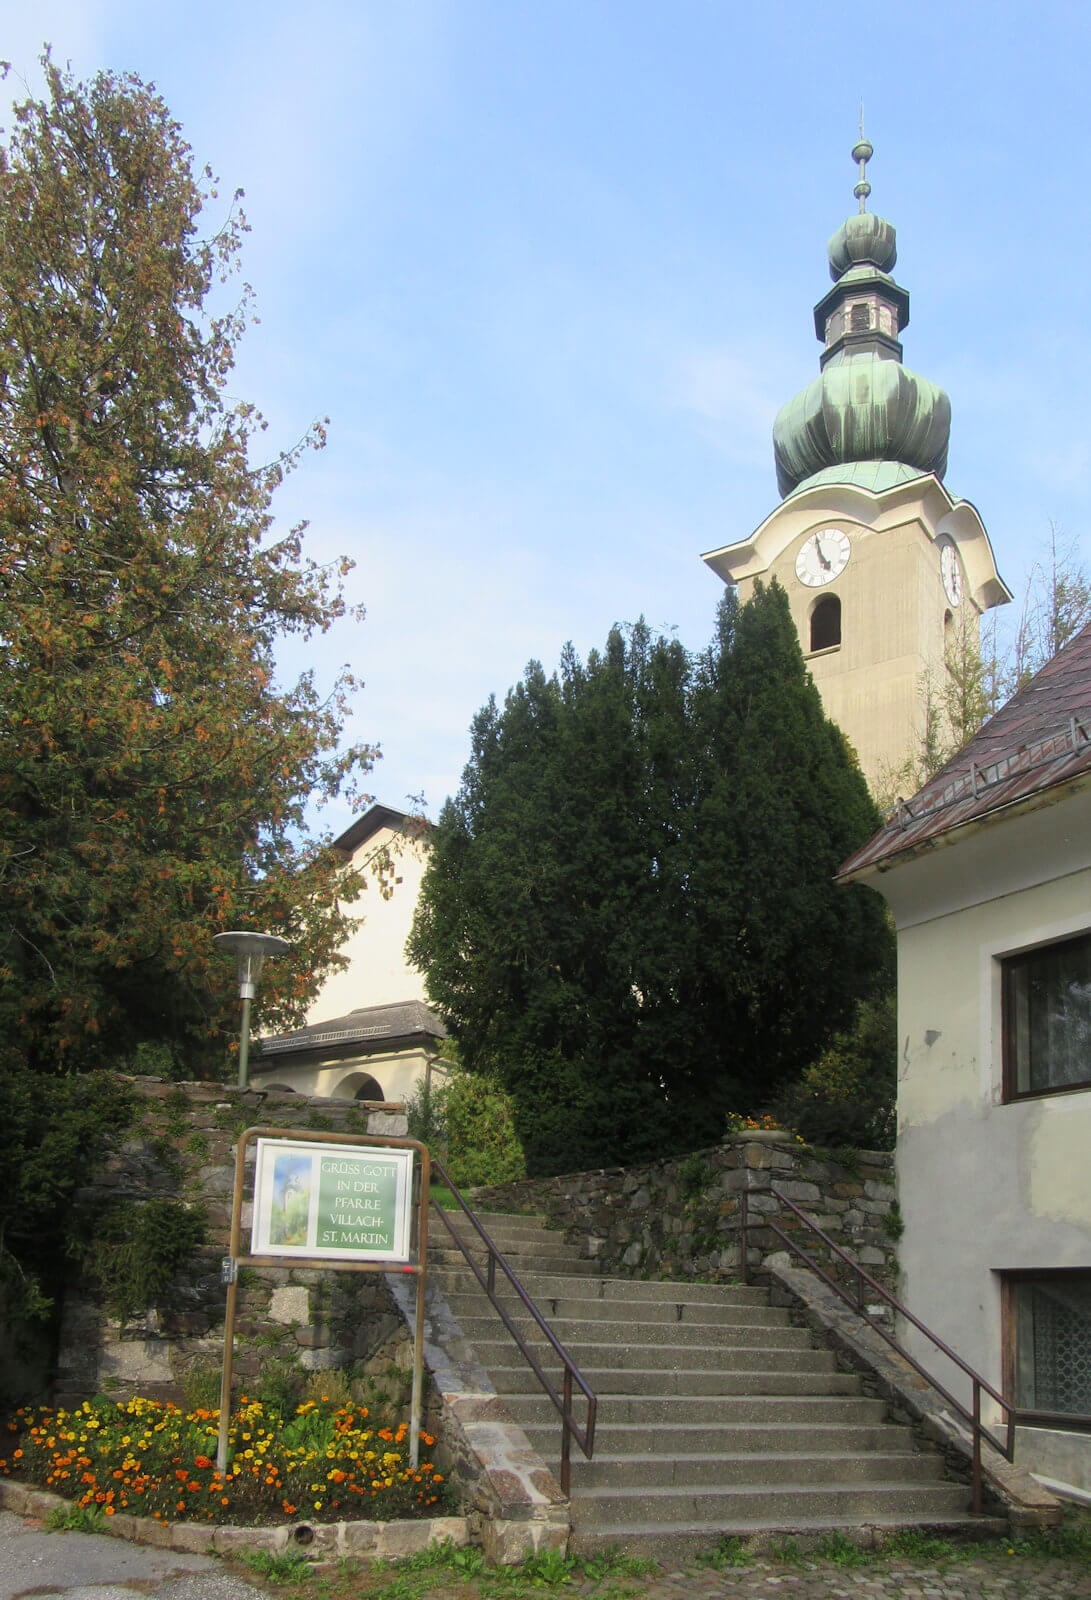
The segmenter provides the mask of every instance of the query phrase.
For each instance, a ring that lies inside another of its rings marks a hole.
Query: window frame
[[[1012,1409],[1016,1425],[1091,1434],[1091,1413],[1054,1412],[1019,1407],[1017,1403],[1017,1287],[1020,1283],[1081,1278],[1091,1281],[1091,1266],[1043,1269],[1033,1268],[1005,1270],[999,1273],[1001,1280],[1001,1294],[1002,1394]]]
[[[1085,928],[1066,936],[1044,942],[1022,950],[996,956],[1000,971],[1000,1018],[1002,1085],[1002,1102],[1008,1104],[1074,1093],[1084,1093],[1091,1089],[1091,1057],[1088,1062],[1087,1076],[1075,1083],[1067,1083],[1049,1087],[1022,1089],[1018,1088],[1018,1068],[1014,1019],[1014,982],[1016,974],[1046,952],[1068,945],[1091,942],[1091,930]]]

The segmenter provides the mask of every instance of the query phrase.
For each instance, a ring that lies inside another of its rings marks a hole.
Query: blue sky
[[[859,99],[874,148],[872,206],[898,227],[898,279],[912,295],[905,364],[947,388],[954,409],[947,487],[975,502],[991,534],[1002,576],[1017,588],[1051,519],[1091,551],[1091,293],[1091,6],[1059,3],[880,6],[680,0],[335,0],[309,9],[274,1],[160,7],[120,0],[42,1],[30,16],[7,0],[0,49],[33,88],[43,40],[82,77],[105,65],[155,81],[201,161],[244,190],[252,230],[243,264],[262,318],[241,349],[234,390],[264,410],[276,445],[292,443],[315,416],[330,415],[329,448],[308,459],[277,502],[284,523],[308,516],[312,555],[356,559],[348,591],[368,615],[281,662],[285,675],[312,663],[326,680],[346,660],[365,679],[350,732],[384,749],[370,788],[392,806],[422,791],[433,816],[460,779],[472,716],[492,691],[500,698],[534,656],[551,669],[568,638],[582,654],[640,613],[697,649],[708,641],[721,586],[699,554],[747,535],[777,502],[770,433],[775,410],[818,372],[811,308],[829,286],[824,244],[851,209]],[[336,808],[324,819],[337,831],[350,817]]]

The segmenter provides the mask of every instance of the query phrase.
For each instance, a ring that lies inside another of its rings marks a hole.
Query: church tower
[[[871,144],[862,136],[851,153],[860,173],[854,191],[860,206],[829,240],[828,253],[833,286],[814,307],[815,332],[823,347],[820,375],[780,411],[774,423],[774,454],[781,502],[748,539],[707,553],[702,559],[746,601],[756,579],[777,580],[786,591],[809,669],[828,713],[848,737],[873,788],[918,746],[922,733],[924,683],[941,688],[950,654],[979,641],[979,620],[985,610],[1012,598],[999,576],[985,526],[972,503],[952,497],[945,484],[951,405],[943,390],[903,366],[901,336],[909,321],[909,295],[891,275],[897,258],[894,225],[866,209]]]

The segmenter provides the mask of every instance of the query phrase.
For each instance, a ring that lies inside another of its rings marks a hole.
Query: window
[[[1024,1422],[1042,1421],[1054,1426],[1068,1418],[1074,1423],[1091,1426],[1091,1271],[1057,1271],[1044,1273],[1008,1275],[1005,1280],[1006,1386]]]
[[[856,303],[851,306],[851,332],[870,331],[870,307],[865,303]]]
[[[812,612],[810,622],[810,652],[815,652],[839,646],[841,642],[841,603],[837,595],[826,595],[819,599]]]
[[[1002,960],[1002,979],[1004,1098],[1008,1100],[1091,1086],[1091,935],[1085,935]]]

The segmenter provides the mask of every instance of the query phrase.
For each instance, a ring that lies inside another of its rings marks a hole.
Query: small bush
[[[156,1198],[141,1204],[124,1198],[96,1204],[93,1214],[84,1218],[84,1236],[73,1243],[72,1251],[84,1269],[100,1282],[109,1311],[122,1322],[159,1303],[181,1269],[186,1266],[206,1239],[206,1218],[203,1209],[170,1199]]]
[[[460,1188],[502,1183],[526,1176],[525,1157],[515,1129],[511,1098],[488,1079],[453,1066],[448,1079],[443,1085],[422,1085],[406,1104],[410,1136],[422,1140],[444,1166],[454,1184]]]

